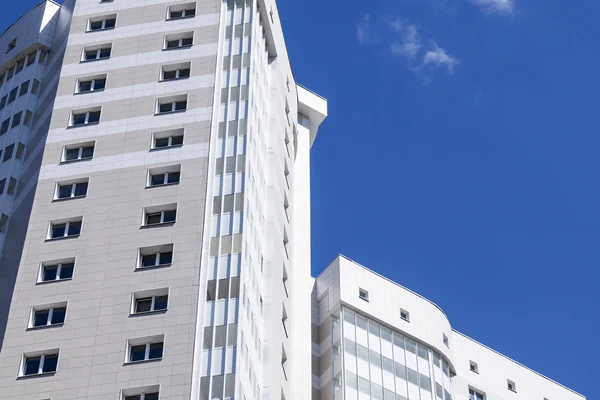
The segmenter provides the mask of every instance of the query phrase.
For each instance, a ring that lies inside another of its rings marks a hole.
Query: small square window
[[[477,373],[479,373],[478,364],[476,362],[472,361],[470,361],[470,371]]]
[[[363,289],[359,289],[359,298],[363,300],[368,302],[369,300],[369,295],[368,291]]]
[[[516,388],[516,384],[512,381],[511,380],[507,380],[507,386],[508,390],[512,391],[516,393],[517,392]]]
[[[400,316],[402,320],[409,322],[410,320],[410,316],[409,312],[403,309],[400,309]]]

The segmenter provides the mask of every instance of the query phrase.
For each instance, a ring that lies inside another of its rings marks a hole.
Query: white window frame
[[[517,393],[517,390],[515,382],[509,379],[507,379],[507,389],[515,393]]]
[[[185,95],[180,95],[167,98],[161,98],[157,99],[156,103],[155,114],[158,115],[163,115],[177,113],[181,113],[187,111],[188,107],[188,94],[183,94]],[[184,102],[184,100],[186,104],[184,109],[176,110],[176,103],[180,102]],[[171,111],[161,111],[161,106],[166,105],[171,104]]]
[[[70,259],[66,259],[57,261],[50,261],[41,263],[38,275],[37,284],[44,284],[54,282],[64,281],[68,280],[72,280],[72,276],[69,278],[60,278],[63,264],[73,264],[73,272],[74,274],[75,258]],[[57,272],[55,280],[43,280],[44,272],[44,268],[51,267],[57,266]]]
[[[159,81],[164,82],[172,81],[182,79],[188,79],[191,75],[191,62],[186,62],[176,64],[164,65],[161,68]],[[173,78],[165,78],[165,72],[175,72],[176,76]],[[182,70],[189,70],[188,76],[181,77],[180,75]]]
[[[164,36],[163,46],[163,50],[174,50],[187,48],[191,48],[194,44],[194,31],[187,32],[183,32]],[[175,47],[168,47],[168,43],[173,41],[178,41],[178,45]],[[192,43],[188,45],[183,45],[183,40],[187,39],[191,39]]]
[[[168,6],[167,11],[167,16],[166,20],[170,21],[171,20],[178,20],[188,18],[194,18],[197,10],[197,6],[195,2],[191,3],[187,3]],[[172,12],[178,12],[181,11],[183,16],[177,17],[172,17]],[[191,15],[186,15],[186,13],[191,11],[193,9],[194,13]]]
[[[154,313],[165,312],[168,310],[169,306],[170,296],[170,292],[169,288],[159,288],[157,289],[148,290],[144,291],[134,292],[132,296],[132,301],[130,311],[130,316],[139,315],[145,315]],[[137,301],[147,299],[151,297],[151,309],[148,311],[142,311],[138,312],[136,311]],[[167,306],[165,309],[155,310],[156,297],[161,297],[166,295],[167,299]]]
[[[185,133],[183,128],[179,129],[164,131],[154,132],[152,136],[151,150],[160,150],[179,147],[183,146],[185,138]],[[164,139],[168,137],[168,146],[161,147],[157,147],[156,142],[160,139]],[[182,136],[182,144],[172,144],[173,138]]]
[[[165,205],[153,207],[148,207],[144,209],[143,216],[142,226],[146,227],[150,227],[155,226],[166,224],[172,224],[176,222],[177,218],[177,204],[175,203]],[[160,214],[160,222],[152,224],[147,224],[147,219],[149,215]],[[165,213],[171,211],[175,211],[175,220],[171,221],[164,221],[165,217]]]
[[[120,400],[125,400],[129,396],[141,396],[141,400],[145,400],[145,394],[153,394],[158,393],[160,398],[160,384],[155,385],[145,386],[144,387],[130,388],[121,390]]]
[[[149,247],[139,249],[139,253],[138,262],[136,269],[148,269],[153,268],[164,267],[169,266],[173,264],[174,248],[174,243],[162,245]],[[155,255],[155,264],[150,266],[143,266],[143,257],[151,255]],[[160,255],[171,252],[171,263],[160,264]]]
[[[366,290],[362,288],[359,288],[359,299],[363,300],[364,301],[369,302],[369,291]]]
[[[165,335],[157,335],[153,336],[131,339],[127,340],[126,364],[134,364],[146,362],[151,361],[157,361],[161,360],[164,356],[165,344]],[[143,346],[141,345],[145,345],[145,351],[144,360],[131,361],[131,353],[132,347]],[[149,358],[150,348],[151,344],[158,344],[158,343],[162,344],[162,352],[161,357],[153,358]]]
[[[60,349],[53,349],[40,352],[23,354],[20,367],[19,377],[31,377],[43,375],[48,375],[53,374],[57,372],[59,368],[60,356]],[[36,357],[40,357],[40,362],[37,374],[25,374],[26,363],[28,358],[34,358]],[[57,361],[56,370],[48,372],[43,372],[43,368],[46,356],[50,356],[51,355],[57,355]]]
[[[75,219],[64,221],[52,221],[50,222],[47,236],[47,240],[53,240],[80,236],[83,225],[83,219],[82,217],[79,219]],[[65,226],[65,235],[58,237],[52,237],[53,227],[57,225],[62,225],[63,223]],[[71,223],[80,223],[81,225],[79,234],[70,235],[68,234]]]
[[[62,152],[61,163],[67,163],[93,159],[95,151],[95,142],[90,142],[88,143],[78,144],[70,146],[68,145],[64,147]],[[78,158],[71,160],[66,160],[66,155],[68,150],[73,150],[78,148]],[[93,147],[93,153],[91,157],[83,158],[83,149],[86,147]]]
[[[88,21],[86,29],[86,33],[91,32],[96,32],[115,29],[117,22],[117,14],[113,14],[111,15],[107,15],[99,17],[91,18],[88,19]],[[98,23],[96,22],[101,22],[102,24],[101,28],[97,29],[92,29],[91,27],[92,23]],[[114,19],[114,25],[115,26],[106,28],[106,22]]]
[[[79,180],[70,182],[62,183],[62,185],[59,181],[56,185],[55,191],[54,200],[59,201],[69,200],[70,199],[85,198],[89,189],[89,178],[84,180]],[[84,195],[80,195],[76,196],[75,194],[76,188],[78,184],[87,184],[88,186]],[[59,197],[60,192],[61,188],[71,185],[71,193],[69,197],[62,197],[64,198]]]
[[[478,394],[482,399],[483,400],[487,400],[487,398],[484,392],[478,390],[471,387],[469,387],[469,400],[471,396],[471,393],[474,397],[474,399],[472,400],[478,400],[477,397]]]
[[[400,311],[400,317],[403,321],[410,322],[410,313],[406,310],[401,308]],[[404,314],[405,316],[402,315]]]
[[[479,372],[478,363],[475,362],[471,360],[469,362],[470,367],[470,371],[478,374]]]
[[[111,58],[112,54],[112,44],[104,44],[102,45],[101,45],[85,48],[83,50],[81,58],[81,62],[90,62],[104,60]],[[94,58],[87,59],[86,56],[86,52],[96,51],[96,57]],[[102,50],[108,50],[106,49],[110,50],[110,54],[106,57],[101,57],[101,54]]]
[[[149,188],[162,187],[167,186],[178,185],[181,181],[181,164],[165,167],[152,169],[148,170],[147,184],[146,187]],[[153,177],[163,175],[163,183],[159,184],[152,184]],[[169,174],[179,174],[179,180],[176,182],[168,182]]]
[[[52,304],[37,306],[31,308],[30,318],[29,320],[28,329],[40,329],[50,327],[56,327],[64,325],[67,317],[67,310],[68,306],[67,302],[61,302]],[[46,325],[34,326],[35,314],[39,311],[48,311],[48,316]],[[63,322],[59,323],[52,324],[51,322],[54,310],[58,308],[65,308],[65,316]]]
[[[69,123],[69,127],[79,127],[91,125],[96,125],[100,123],[100,120],[102,111],[101,107],[97,107],[99,108],[95,108],[83,111],[72,111],[70,117]],[[75,124],[74,121],[76,116],[85,115],[85,119],[84,123],[80,124]],[[98,121],[91,122],[89,121],[91,113],[96,113],[100,113]]]
[[[77,79],[75,94],[82,94],[96,92],[104,91],[106,87],[107,78],[106,74],[97,76],[80,78]],[[84,91],[81,90],[81,83],[91,82],[91,86],[90,90]],[[103,79],[105,83],[105,87],[100,89],[95,89],[96,82]]]

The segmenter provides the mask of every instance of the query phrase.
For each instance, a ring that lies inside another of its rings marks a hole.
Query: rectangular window
[[[24,95],[28,92],[30,83],[30,80],[26,80],[28,81],[23,82],[20,87],[19,96],[20,97]]]
[[[55,196],[54,200],[61,200],[79,198],[87,196],[88,184],[87,178],[86,180],[74,182],[64,183],[58,183],[56,189]]]
[[[153,135],[152,145],[151,150],[164,149],[174,147],[179,147],[183,145],[184,131],[183,129],[178,129],[176,130],[167,131],[159,132],[155,132]]]
[[[161,81],[181,79],[189,78],[190,76],[191,62],[187,62],[185,63],[175,64],[163,66],[161,72]]]
[[[18,87],[16,87],[9,92],[8,104],[10,104],[16,99],[18,92]]]
[[[195,3],[185,3],[187,4],[182,4],[169,6],[167,19],[170,20],[185,18],[193,17],[196,13],[196,7]]]
[[[95,144],[93,143],[85,143],[87,144],[75,145],[71,145],[64,148],[63,155],[60,163],[93,159]]]
[[[92,61],[106,59],[110,58],[111,54],[112,46],[111,44],[105,44],[105,45],[90,47],[92,48],[85,48],[83,52],[82,61]]]
[[[34,79],[31,91],[32,94],[37,94],[40,85],[40,81],[36,79]]]
[[[469,389],[469,400],[485,400],[485,395],[473,389]]]
[[[163,49],[175,49],[188,48],[193,45],[193,32],[184,32],[186,33],[181,33],[170,35],[165,36]]]
[[[23,159],[24,152],[25,148],[25,145],[22,143],[18,143],[17,149],[16,153],[15,158],[20,160]]]
[[[4,109],[7,103],[8,95],[4,95],[0,100],[0,110]]]
[[[13,118],[11,126],[11,129],[17,127],[19,124],[20,126],[22,115],[22,111],[20,111],[14,115]]]
[[[39,65],[40,64],[44,64],[47,57],[47,52],[43,50],[41,50],[40,53],[38,60]]]
[[[27,59],[27,63],[26,65],[27,67],[35,63],[37,54],[37,50],[34,51],[28,54]]]
[[[448,337],[444,334],[443,335],[443,342],[446,347],[449,347],[449,341]]]
[[[4,149],[4,153],[3,162],[5,162],[11,159],[13,155],[14,149],[14,144],[11,144]]]
[[[400,315],[401,319],[405,321],[410,322],[410,316],[409,312],[403,309],[400,309]]]
[[[124,389],[120,398],[120,400],[159,400],[159,385],[152,385],[150,386],[136,388]]]
[[[180,182],[181,166],[179,165],[175,165],[173,166],[163,167],[149,170],[148,178],[147,187],[154,187],[161,186],[178,184]]]
[[[513,381],[509,380],[507,380],[507,388],[511,391],[515,392],[516,394],[516,385]]]
[[[164,336],[156,337],[129,340],[128,347],[128,357],[127,361],[129,363],[161,359],[163,354],[164,340]]]
[[[22,370],[20,376],[30,376],[54,373],[57,369],[58,359],[59,354],[57,350],[53,350],[40,354],[24,355],[22,365]]]
[[[16,74],[20,73],[23,69],[25,65],[25,60],[24,58],[20,60],[19,60],[16,65],[15,68],[15,74]]]
[[[174,97],[158,99],[157,103],[156,112],[158,114],[165,114],[169,113],[186,111],[187,107],[187,95],[174,96]]]
[[[99,31],[104,30],[114,29],[116,25],[116,15],[110,15],[108,16],[98,17],[94,18],[90,18],[88,21],[87,32]]]
[[[470,371],[477,373],[479,373],[478,366],[478,364],[476,362],[472,361],[470,361]]]
[[[83,126],[88,125],[95,124],[99,123],[101,114],[100,108],[95,108],[88,111],[76,111],[72,112],[69,126],[73,127],[74,126]]]
[[[158,267],[162,267],[171,266],[173,259],[173,244],[167,244],[169,245],[154,246],[140,249],[138,268],[139,269]]]
[[[71,237],[77,237],[80,235],[82,224],[82,217],[74,218],[74,219],[63,222],[51,222],[48,234],[48,239],[55,239]]]
[[[65,320],[67,306],[66,301],[52,306],[47,306],[33,307],[32,312],[29,328],[36,328],[52,326],[58,326],[63,324]]]
[[[89,78],[82,78],[78,79],[77,87],[76,89],[76,93],[85,93],[99,91],[103,91],[106,86],[106,74],[101,76]]]
[[[7,190],[7,194],[13,196],[15,193],[17,183],[17,181],[15,178],[11,177],[9,181],[8,187]]]
[[[168,288],[163,288],[161,289],[156,289],[148,291],[138,292],[134,294],[133,303],[131,313],[132,315],[163,311],[168,310]]]
[[[38,279],[38,283],[55,282],[55,281],[68,280],[72,279],[75,262],[75,259],[69,259],[59,262],[53,262],[43,263],[40,269],[40,273]]]
[[[8,118],[4,120],[0,126],[0,136],[4,134],[9,130],[10,126],[10,118]]]
[[[14,73],[14,67],[11,67],[6,73],[6,81],[8,82],[13,77]]]
[[[359,288],[359,297],[360,299],[368,302],[369,300],[369,295],[368,291]]]
[[[6,231],[6,227],[9,219],[8,215],[4,214],[0,214],[0,233],[4,233]]]
[[[153,226],[157,225],[174,223],[176,220],[176,216],[177,212],[176,208],[176,204],[170,204],[166,205],[157,207],[149,207],[144,210],[144,226]]]

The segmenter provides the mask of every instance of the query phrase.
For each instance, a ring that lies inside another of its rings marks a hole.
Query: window
[[[82,57],[82,61],[90,61],[106,59],[110,58],[111,54],[111,49],[112,47],[109,43],[104,45],[96,46],[89,48],[85,48]]]
[[[63,324],[65,319],[67,306],[66,302],[65,302],[50,306],[36,307],[32,309],[32,313],[29,328],[36,328],[52,326],[58,326]]]
[[[26,109],[24,120],[23,118],[23,123],[24,125],[29,126],[31,122],[31,119],[33,114],[31,111],[27,110]]]
[[[15,178],[11,177],[8,184],[7,193],[9,195],[14,195],[15,193],[15,192],[17,181]]]
[[[85,78],[79,79],[77,84],[76,93],[85,93],[104,90],[106,86],[106,75],[90,78]]]
[[[16,127],[21,123],[22,111],[20,111],[14,115],[13,118],[11,126],[11,128],[15,128]]]
[[[477,373],[479,373],[478,366],[478,364],[476,362],[472,361],[470,361],[470,371]]]
[[[25,65],[25,58],[22,58],[22,59],[18,61],[15,67],[15,75],[21,72],[23,69]]]
[[[16,87],[9,92],[8,104],[10,104],[16,99],[18,92],[18,87]]]
[[[0,126],[0,136],[4,134],[9,130],[10,124],[10,118],[8,118],[4,120]]]
[[[363,289],[359,289],[359,298],[363,300],[368,302],[369,300],[369,295],[368,291],[367,291]]]
[[[140,388],[123,389],[120,400],[159,400],[159,384]]]
[[[167,244],[169,245],[154,246],[140,249],[139,259],[138,266],[139,269],[157,267],[163,267],[172,265],[173,255],[173,244]]]
[[[149,207],[144,210],[144,226],[150,226],[164,224],[174,223],[176,220],[176,204],[170,204],[162,206],[154,207]]]
[[[159,168],[149,170],[147,187],[154,187],[161,186],[178,184],[180,181],[180,172],[181,166],[179,165],[172,166]]]
[[[40,55],[38,59],[38,63],[40,64],[44,64],[47,57],[47,51],[41,50],[40,53]]]
[[[55,281],[68,280],[72,279],[75,262],[75,259],[68,259],[63,261],[57,262],[53,262],[43,263],[40,269],[40,273],[38,279],[38,283],[55,282]]]
[[[37,94],[40,85],[40,81],[36,79],[34,79],[31,91],[32,94]]]
[[[16,47],[16,43],[17,39],[16,38],[14,39],[8,43],[8,46],[6,52],[7,53],[14,49]]]
[[[27,63],[26,65],[27,67],[35,63],[36,58],[37,54],[37,50],[35,50],[27,55]]]
[[[75,145],[75,147],[65,147],[63,153],[61,161],[62,163],[67,162],[77,161],[84,160],[88,160],[93,158],[95,145],[94,143]]]
[[[56,372],[58,361],[58,357],[59,355],[58,350],[51,350],[38,354],[24,355],[22,365],[22,370],[20,376],[30,376],[48,374]]]
[[[9,217],[5,214],[0,214],[0,233],[4,233],[5,232]]]
[[[51,222],[48,235],[48,239],[56,239],[70,237],[76,237],[80,235],[82,224],[82,218],[80,217],[74,219],[63,222]]]
[[[4,149],[4,153],[3,162],[7,162],[6,161],[11,159],[13,155],[14,149],[14,144],[11,144]]]
[[[444,334],[443,335],[443,342],[446,347],[449,347],[449,341],[448,337]]]
[[[409,322],[410,320],[410,316],[409,312],[403,309],[400,309],[400,316],[402,320]]]
[[[104,30],[113,29],[116,24],[116,15],[109,15],[111,16],[106,16],[94,18],[90,18],[88,21],[87,32],[99,31]]]
[[[164,343],[164,335],[145,338],[133,339],[128,341],[128,347],[127,362],[129,363],[162,359]]]
[[[17,146],[16,155],[15,153],[15,158],[21,160],[23,157],[25,146],[24,144],[19,142]]]
[[[178,147],[183,145],[184,131],[182,128],[177,130],[167,131],[161,132],[157,132],[153,134],[152,146],[152,150],[169,148],[174,147]]]
[[[87,195],[88,185],[88,180],[86,179],[85,181],[81,181],[70,183],[58,183],[57,186],[55,196],[55,200],[60,200],[76,198],[84,197]]]
[[[484,400],[485,398],[484,394],[481,393],[473,389],[469,389],[469,400]]]
[[[187,18],[195,16],[196,12],[196,8],[195,3],[188,3],[184,4],[169,6],[167,19],[170,20],[176,19]]]
[[[187,95],[179,95],[181,96],[169,97],[171,98],[158,99],[156,113],[161,114],[177,112],[185,111],[187,108]]]
[[[5,178],[1,180],[0,181],[0,195],[4,193],[4,189],[6,184],[6,178]],[[0,150],[0,154],[1,156],[1,152]]]
[[[138,292],[134,293],[133,302],[131,313],[132,315],[163,311],[167,310],[168,306],[168,288],[163,288],[161,289],[156,289],[148,291]]]
[[[28,81],[23,82],[20,87],[19,96],[20,97],[24,95],[28,92],[30,83],[30,80],[26,80]]]
[[[181,79],[189,78],[190,76],[191,62],[162,66],[161,79],[163,81]]]
[[[81,126],[95,124],[99,123],[100,119],[101,112],[100,108],[96,108],[88,111],[76,111],[72,112],[71,118],[69,126],[73,127],[74,126]]]
[[[5,108],[4,107],[6,106],[7,102],[8,95],[3,96],[0,100],[0,110]]]
[[[211,280],[207,281],[207,294],[206,301],[210,302],[211,301],[224,300],[234,298],[239,298],[239,293],[240,281],[239,277],[234,277],[230,278],[227,278]]]
[[[183,33],[175,34],[165,36],[164,49],[173,49],[188,48],[193,45],[193,32],[187,32]]]
[[[508,390],[512,391],[516,393],[516,385],[513,381],[509,380],[507,380],[507,386]]]

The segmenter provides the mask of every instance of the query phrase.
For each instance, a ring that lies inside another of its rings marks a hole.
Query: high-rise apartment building
[[[306,400],[585,400],[582,396],[453,330],[446,315],[434,303],[340,256],[315,279],[310,277],[310,149],[328,109],[326,100],[295,84],[274,0],[66,0],[61,4],[46,0],[15,22],[0,38],[0,399],[23,400]]]
[[[0,147],[3,153],[0,168],[0,246],[3,250],[0,266],[0,399],[123,399],[128,400],[175,399],[309,399],[311,391],[310,308],[310,148],[327,111],[327,101],[295,84],[274,0],[64,0],[62,4],[45,1],[18,20],[0,38]]]
[[[585,400],[585,397],[505,356],[453,329],[449,320],[441,308],[429,300],[399,285],[343,256],[339,256],[315,279],[313,293],[312,327],[313,365],[313,399],[326,400],[510,400]]]

